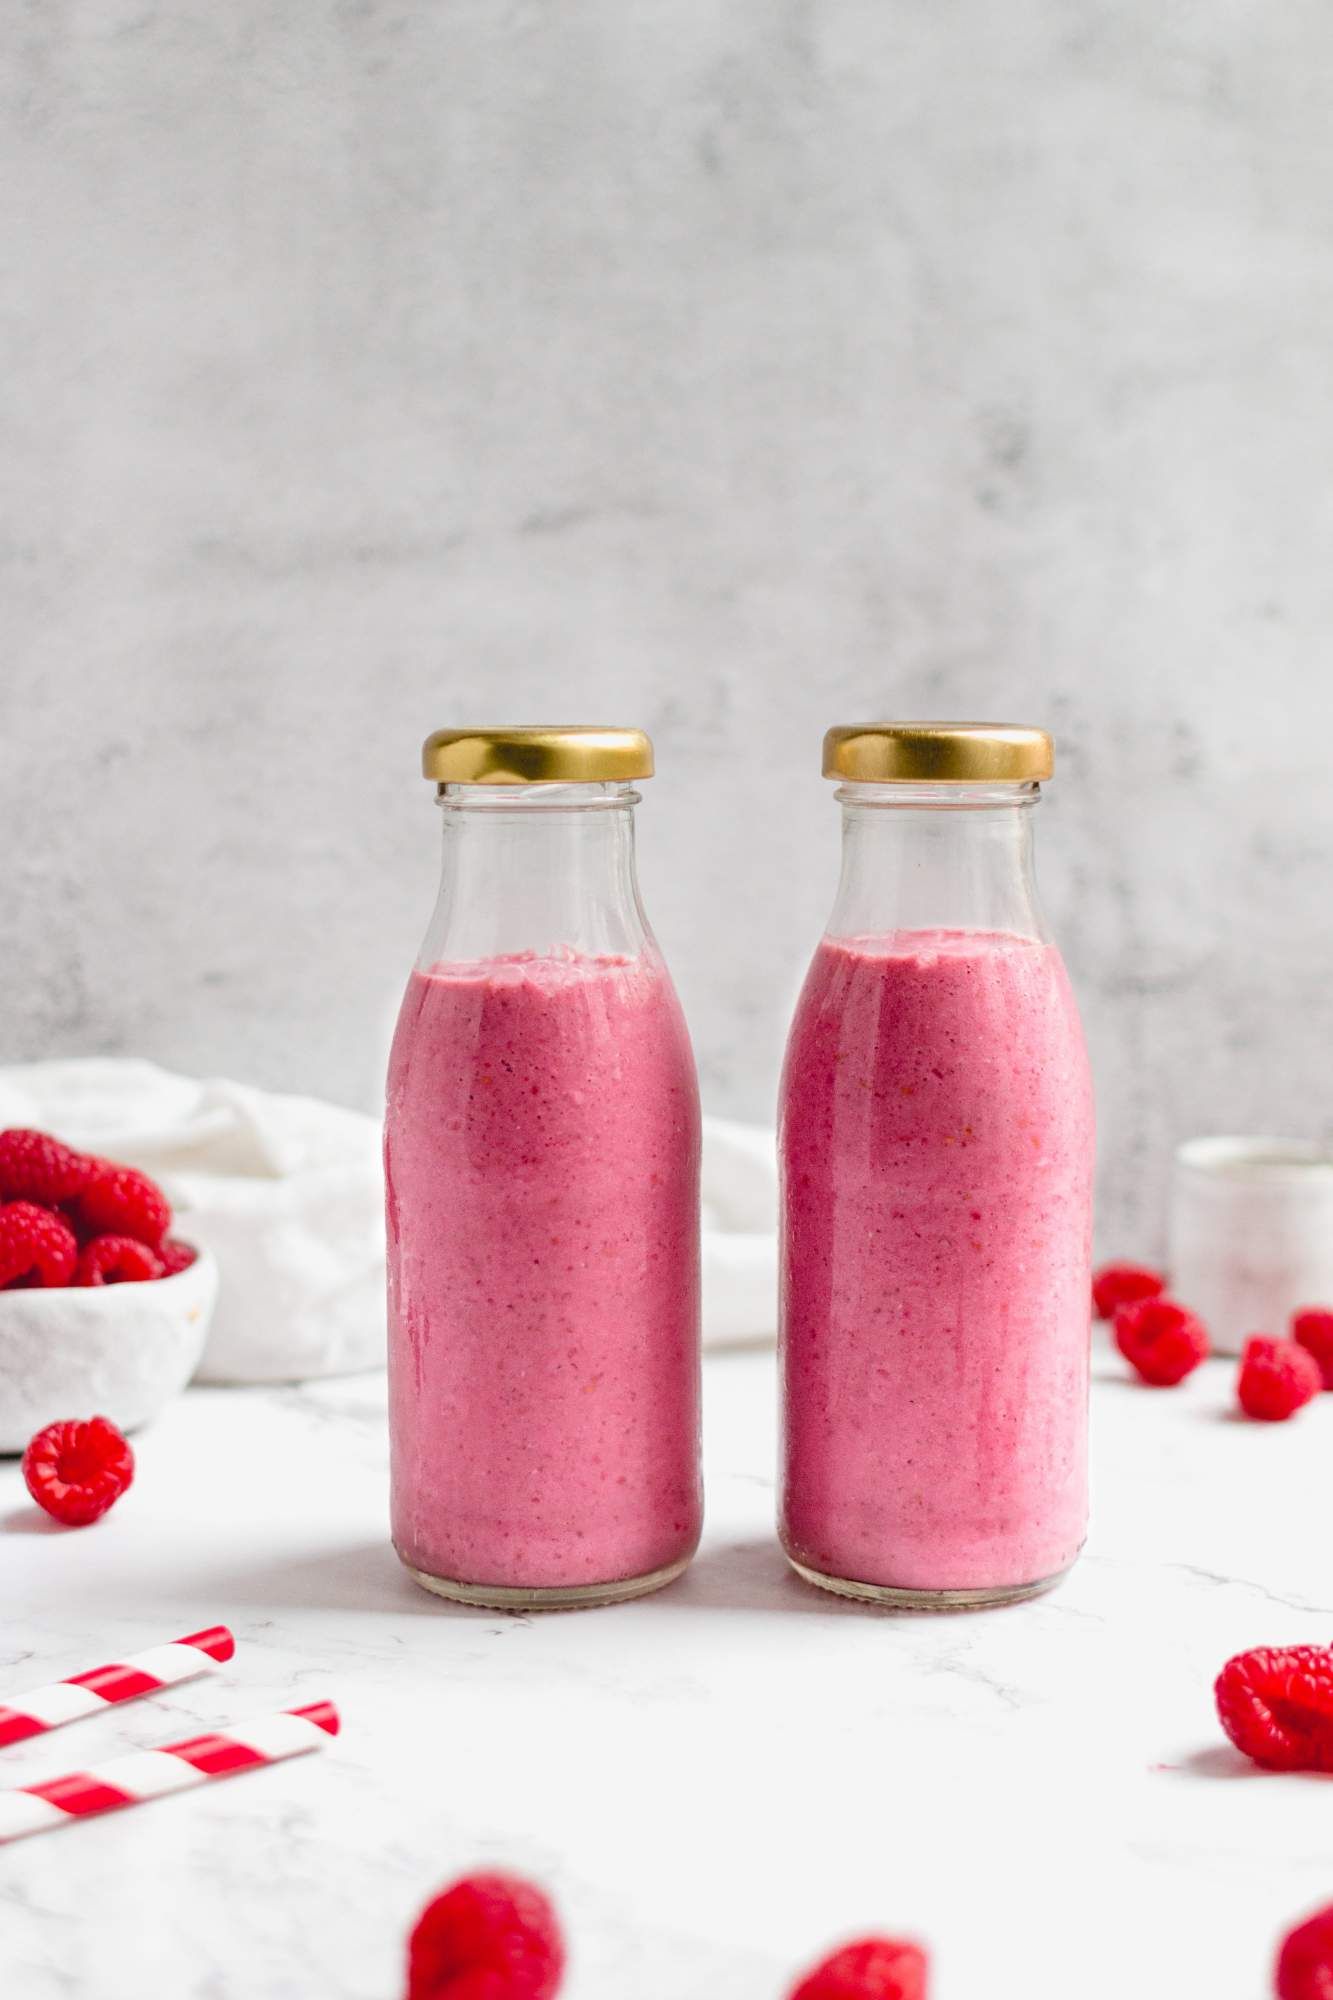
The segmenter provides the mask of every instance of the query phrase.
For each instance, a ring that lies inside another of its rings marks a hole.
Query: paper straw
[[[260,1719],[235,1732],[203,1734],[152,1750],[133,1752],[48,1781],[0,1792],[0,1844],[64,1825],[72,1821],[140,1803],[319,1749],[340,1729],[335,1705],[324,1701]]]
[[[9,1705],[0,1702],[0,1748],[15,1743],[113,1706],[188,1680],[231,1658],[236,1647],[232,1633],[225,1626],[216,1626],[34,1690]]]

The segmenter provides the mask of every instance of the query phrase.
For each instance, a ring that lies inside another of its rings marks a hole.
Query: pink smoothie
[[[672,985],[657,956],[591,958],[572,954],[441,965],[410,980],[390,1059],[386,1129],[393,1536],[403,1560],[432,1577],[520,1589],[574,1587],[638,1578],[690,1555],[700,1529],[698,1231],[699,1115],[692,1051]]]
[[[915,1590],[1012,1588],[1054,1576],[1072,1561],[1084,1537],[1093,1114],[1089,1073],[1074,1000],[1057,951],[1009,933],[916,931],[824,942],[816,954],[794,1018],[783,1083],[783,1361],[786,1391],[784,1546],[802,1564],[834,1577]]]

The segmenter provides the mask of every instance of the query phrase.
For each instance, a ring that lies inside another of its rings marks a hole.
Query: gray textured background
[[[874,713],[999,714],[1051,724],[1065,755],[1042,829],[1045,893],[1084,999],[1101,1092],[1107,1246],[1153,1244],[1167,1147],[1196,1129],[1323,1126],[1333,995],[1326,916],[1333,847],[1328,636],[1333,626],[1333,14],[1316,0],[1164,6],[1157,0],[434,0],[230,0],[13,0],[0,24],[0,578],[0,940],[6,1056],[115,1049],[370,1103],[388,1015],[432,898],[437,822],[413,765],[425,730],[456,719],[576,717],[640,721],[658,738],[660,774],[641,813],[645,894],[687,1002],[713,1107],[766,1117],[788,1003],[833,891],[836,811],[816,772],[821,728]]]

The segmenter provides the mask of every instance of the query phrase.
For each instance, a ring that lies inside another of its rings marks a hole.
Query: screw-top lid
[[[903,721],[832,727],[823,740],[823,776],[861,783],[938,783],[1035,782],[1051,777],[1055,745],[1047,732],[1031,726],[976,722]]]
[[[640,730],[587,725],[439,729],[426,738],[422,754],[423,775],[435,782],[485,785],[627,781],[654,775],[653,749],[649,737]]]

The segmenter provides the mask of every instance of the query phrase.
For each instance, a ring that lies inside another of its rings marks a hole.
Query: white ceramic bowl
[[[200,1359],[218,1289],[218,1266],[210,1252],[201,1249],[192,1265],[161,1280],[86,1287],[0,1291],[0,1454],[21,1452],[33,1434],[55,1420],[105,1415],[127,1432],[146,1424],[189,1381]]]

